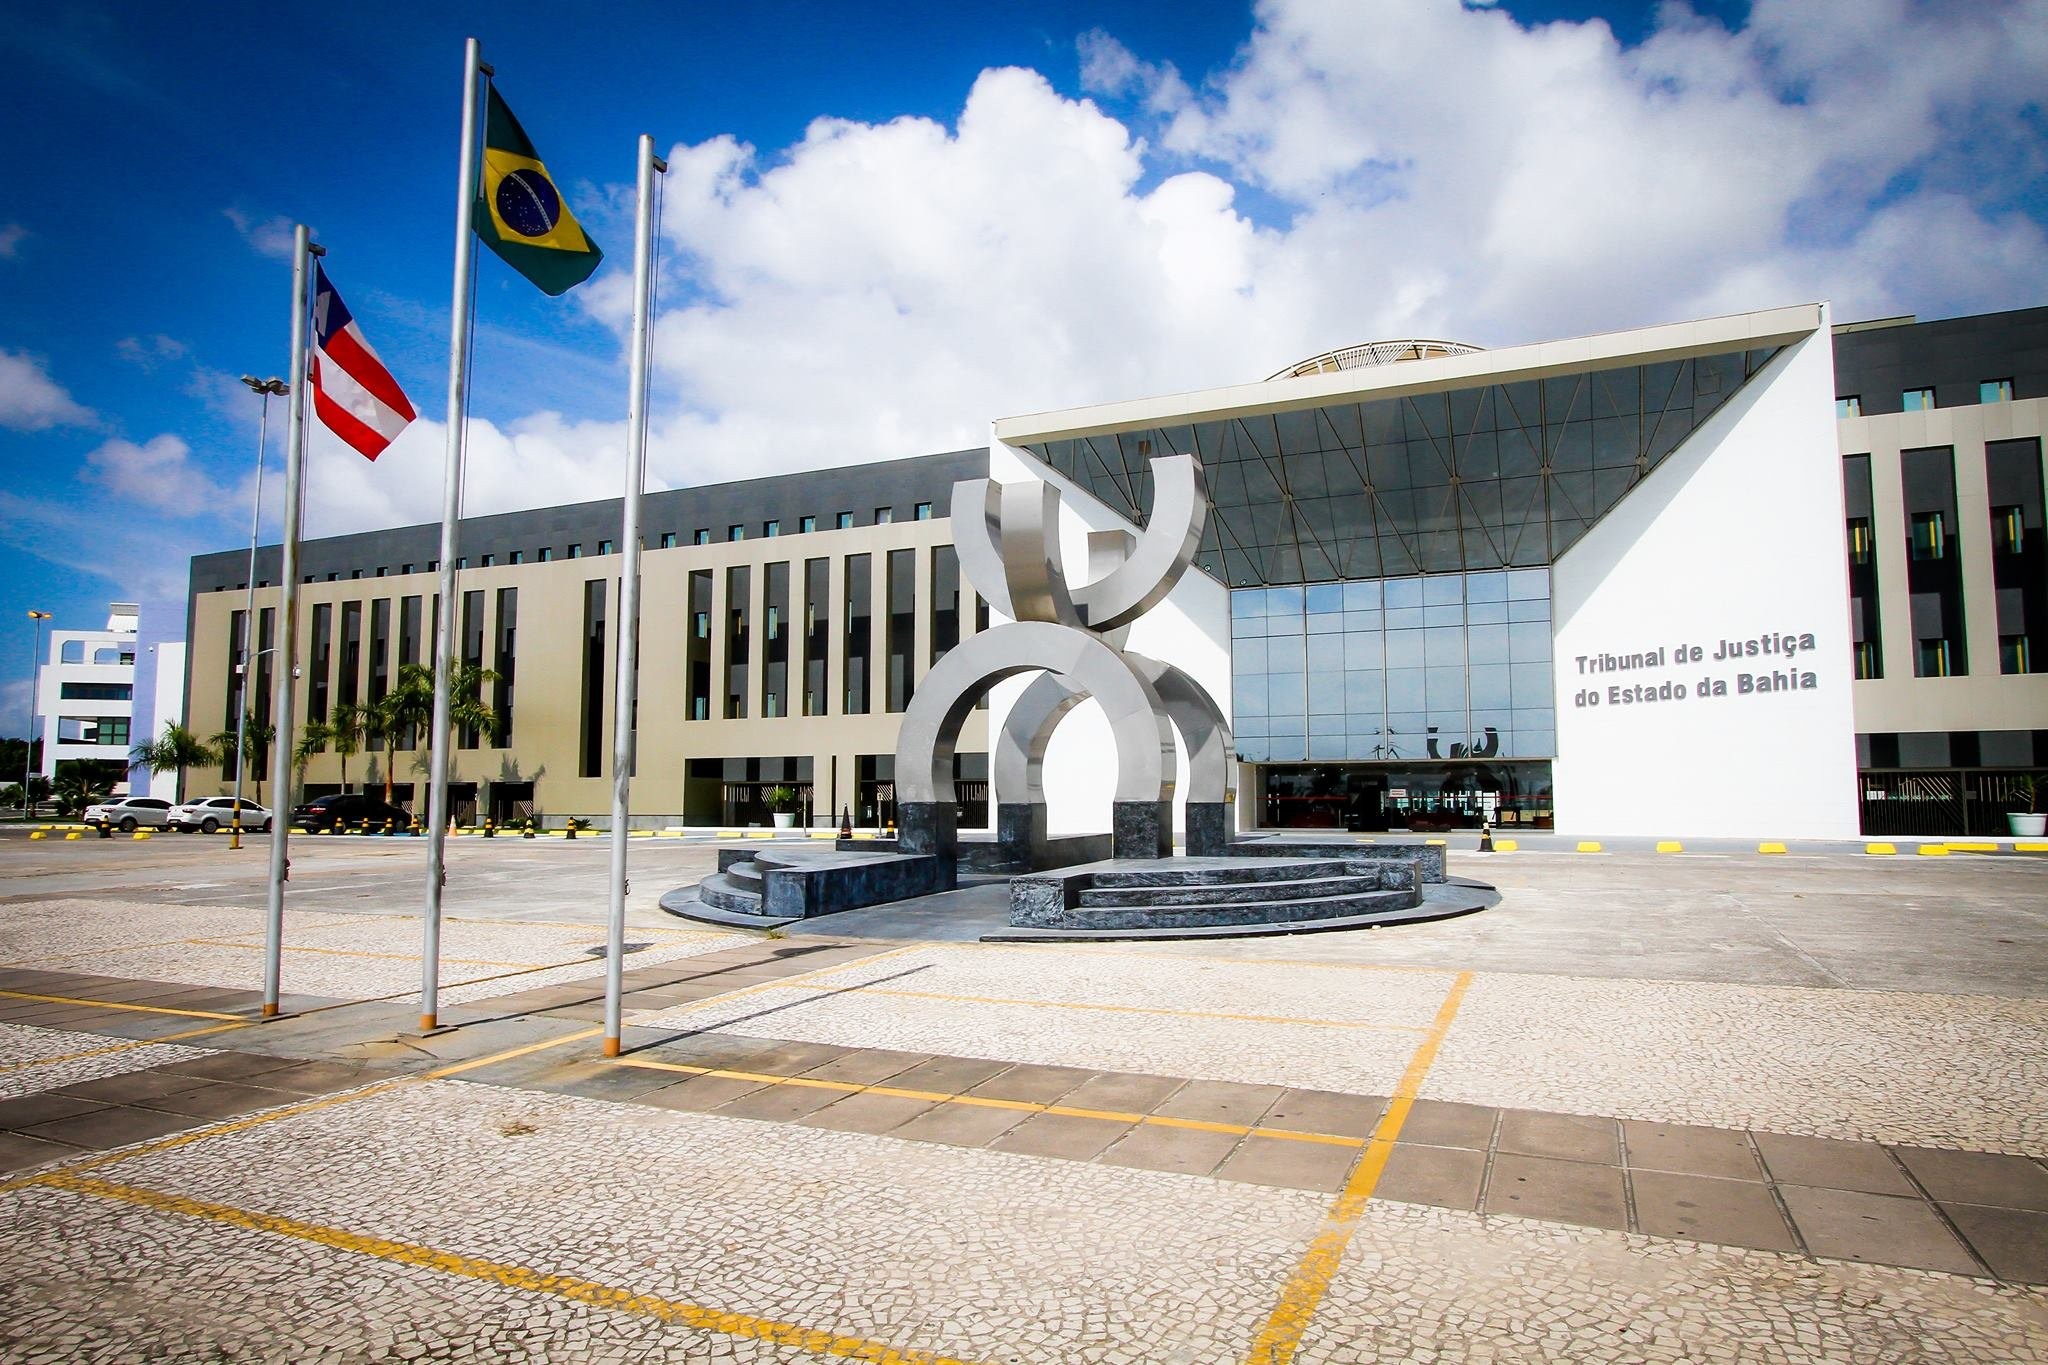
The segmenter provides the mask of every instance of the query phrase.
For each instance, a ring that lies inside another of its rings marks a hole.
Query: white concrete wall
[[[1574,834],[1770,838],[1856,838],[1858,831],[1844,515],[1834,418],[1832,350],[1825,312],[1817,331],[1786,348],[1553,565],[1553,597],[1558,756],[1554,766],[1557,828]],[[1796,653],[1714,658],[1729,646],[1783,636],[1811,642]],[[1627,671],[1596,672],[1596,657],[1657,653],[1662,661]],[[1629,704],[1624,689],[1668,687],[1685,698]],[[1742,676],[1789,678],[1794,689],[1742,692]],[[1702,682],[1726,688],[1702,697]]]
[[[1191,568],[1167,599],[1131,627],[1128,648],[1179,666],[1207,689],[1227,718],[1231,707],[1229,599],[1227,589],[1200,569]],[[1109,831],[1115,775],[1104,770],[1105,756],[1113,756],[1113,738],[1100,707],[1090,700],[1064,718],[1048,750],[1044,768],[1048,831],[1055,834]],[[1075,582],[1083,580],[1088,559],[1086,537],[1091,530],[1138,530],[1075,483],[1026,453],[990,437],[990,478],[1000,483],[1044,478],[1062,493],[1062,554]],[[1031,675],[1005,680],[992,691],[989,726],[990,744]],[[1185,828],[1187,757],[1176,735],[1175,828]],[[992,610],[991,625],[1006,619]]]
[[[146,716],[138,706],[135,726],[137,743],[148,742],[161,734],[166,724],[184,724],[183,695],[187,646],[183,641],[165,641],[152,646],[144,657],[143,669],[154,669],[150,680],[153,703]],[[130,785],[143,784],[143,794],[170,800],[177,799],[175,770],[153,775],[143,768],[131,769]],[[138,689],[143,684],[139,676]]]

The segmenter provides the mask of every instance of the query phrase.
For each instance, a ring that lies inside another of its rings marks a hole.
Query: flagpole
[[[305,446],[310,260],[325,252],[311,242],[308,226],[299,223],[294,234],[291,340],[285,506],[280,568],[281,616],[273,691],[273,709],[276,731],[270,752],[273,795],[290,791],[298,600],[298,568]],[[262,1018],[279,1015],[284,886],[288,877],[289,801],[285,801],[285,818],[273,816],[266,907]]]
[[[630,811],[630,788],[634,756],[634,713],[637,691],[638,600],[641,553],[639,522],[646,466],[648,368],[651,328],[653,210],[654,174],[667,172],[666,163],[654,154],[654,137],[642,133],[638,145],[638,201],[635,232],[634,307],[630,361],[627,474],[623,500],[621,540],[625,559],[621,583],[613,752],[614,770],[603,1056],[616,1058],[621,1052],[622,970]]]
[[[457,523],[460,516],[466,417],[467,365],[470,323],[469,300],[474,253],[472,218],[476,194],[477,98],[479,76],[487,70],[481,61],[479,40],[469,38],[465,50],[465,78],[458,186],[448,397],[448,427],[439,569],[440,609],[436,629],[434,702],[430,746],[428,860],[423,936],[420,1030],[436,1029],[442,895],[445,883],[445,839],[448,809],[450,693],[457,601]]]

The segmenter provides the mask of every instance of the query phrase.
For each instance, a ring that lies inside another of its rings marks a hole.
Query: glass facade
[[[1539,568],[1233,591],[1232,604],[1234,726],[1238,758],[1254,763],[1323,760],[1405,762],[1552,756],[1555,750],[1549,570]]]
[[[1777,353],[1768,349],[1269,414],[1063,440],[1025,447],[1119,512],[1141,522],[1150,499],[1148,462],[1155,454],[1194,451],[1202,458],[1212,506],[1196,562],[1232,588],[1547,566]]]

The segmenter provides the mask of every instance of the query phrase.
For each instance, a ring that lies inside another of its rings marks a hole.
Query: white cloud
[[[0,349],[0,426],[19,431],[36,431],[59,427],[89,427],[97,425],[99,419],[91,410],[76,402],[63,387],[50,378],[43,362],[33,355]]]
[[[117,497],[177,517],[186,518],[216,515],[235,508],[235,494],[217,484],[191,460],[190,447],[177,435],[161,434],[140,445],[122,438],[110,439],[89,453],[80,476],[107,489]]]
[[[231,207],[222,210],[223,214],[251,247],[263,255],[282,260],[290,260],[294,246],[296,224],[288,217],[279,215],[258,221],[239,208]]]
[[[18,257],[20,244],[30,234],[21,224],[11,222],[0,225],[0,259],[12,260]]]
[[[166,362],[182,359],[188,352],[188,347],[182,342],[163,334],[155,334],[145,337],[133,336],[121,339],[116,345],[116,351],[120,358],[151,372]]]
[[[1080,38],[1082,99],[1023,69],[983,71],[954,122],[817,120],[793,146],[760,151],[726,136],[671,151],[651,451],[655,482],[678,486],[980,445],[992,416],[1257,379],[1305,355],[1364,339],[1421,334],[1501,345],[1824,298],[1845,318],[1914,311],[1927,316],[2029,305],[2048,265],[2041,223],[2005,205],[2048,169],[2036,115],[2021,113],[2048,64],[2048,0],[1995,0],[1963,9],[1895,0],[1758,0],[1736,30],[1667,3],[1646,42],[1626,48],[1601,21],[1525,27],[1492,5],[1268,0],[1231,65],[1196,81],[1098,31]],[[468,508],[473,513],[615,495],[623,423],[569,421],[544,413],[501,424],[472,421]],[[443,427],[421,420],[373,467],[320,434],[309,476],[309,532],[322,533],[438,518]],[[621,268],[576,298],[622,336],[631,291]],[[590,363],[590,382],[625,384],[617,361]]]

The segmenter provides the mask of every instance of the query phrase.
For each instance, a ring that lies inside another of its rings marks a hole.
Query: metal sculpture
[[[1220,852],[1229,841],[1234,758],[1229,727],[1216,703],[1194,678],[1172,665],[1124,649],[1130,625],[1168,596],[1192,562],[1208,508],[1199,460],[1190,454],[1152,459],[1153,511],[1143,533],[1097,532],[1089,536],[1089,581],[1076,587],[1068,583],[1059,540],[1060,491],[1048,481],[1002,484],[985,479],[960,481],[953,490],[952,523],[961,570],[992,607],[1016,619],[973,636],[948,653],[919,685],[902,719],[896,761],[899,839],[904,852],[952,854],[957,841],[953,756],[961,726],[979,698],[1000,679],[1029,671],[1042,675],[1026,688],[998,738],[992,773],[1000,839],[1027,862],[1046,837],[1042,771],[1044,755],[1059,722],[1086,698],[1096,699],[1109,719],[1117,760],[1112,846],[1115,857],[1157,857],[1171,854],[1171,809],[1176,780],[1173,732],[1178,729],[1190,760],[1189,853]]]

